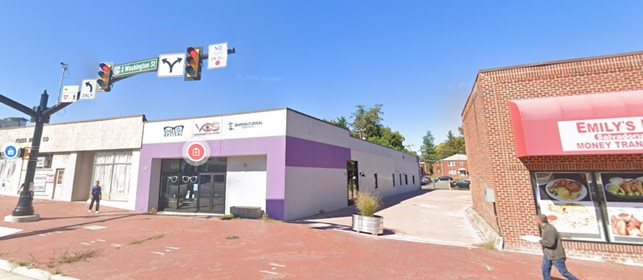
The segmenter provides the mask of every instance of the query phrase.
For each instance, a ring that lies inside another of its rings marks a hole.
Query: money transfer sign
[[[643,116],[639,117],[633,117],[602,119],[567,121],[558,121],[558,127],[563,151],[607,151],[630,150],[643,150]]]

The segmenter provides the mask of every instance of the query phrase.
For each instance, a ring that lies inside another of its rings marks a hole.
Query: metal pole
[[[60,81],[58,95],[56,102],[60,102],[61,95],[62,93],[63,83],[65,71],[67,71],[68,65],[67,63],[61,62],[62,69]]]
[[[17,205],[12,214],[14,216],[28,216],[34,214],[32,190],[35,174],[37,162],[42,135],[44,122],[48,121],[48,116],[45,116],[43,112],[47,109],[48,95],[46,89],[41,96],[40,104],[36,109],[35,117],[31,120],[36,122],[32,141],[32,145],[28,160],[27,169],[24,182]]]

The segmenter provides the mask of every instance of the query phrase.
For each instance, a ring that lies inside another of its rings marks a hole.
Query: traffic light
[[[98,72],[99,78],[97,81],[98,87],[99,85],[100,90],[107,92],[111,91],[112,66],[108,64],[104,63],[100,63],[99,66],[101,70],[101,71]]]
[[[28,159],[29,157],[30,152],[30,148],[21,148],[19,154],[20,152],[19,156],[24,160]]]
[[[187,82],[187,80],[200,80],[201,76],[201,59],[202,47],[188,47],[186,51],[186,69],[184,78]]]

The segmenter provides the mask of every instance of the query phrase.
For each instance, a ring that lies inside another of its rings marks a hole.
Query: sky
[[[61,76],[61,62],[69,63],[69,71],[64,76],[64,85],[79,85],[82,79],[96,79],[99,62],[122,63],[155,57],[160,54],[184,52],[187,47],[226,42],[237,51],[228,57],[228,68],[204,70],[200,81],[185,81],[181,78],[159,78],[152,72],[117,82],[111,92],[98,94],[96,99],[78,101],[51,118],[53,123],[141,114],[152,120],[231,113],[274,108],[289,107],[319,118],[349,117],[358,103],[368,106],[383,104],[384,124],[402,132],[411,150],[420,149],[422,136],[430,129],[438,142],[445,139],[449,130],[456,132],[461,123],[461,113],[478,70],[513,65],[643,50],[643,1],[553,1],[183,1],[113,1],[6,1],[0,1],[0,94],[30,106],[36,106],[44,89],[50,94],[50,105],[56,104]],[[0,117],[22,116],[19,112],[0,104]]]

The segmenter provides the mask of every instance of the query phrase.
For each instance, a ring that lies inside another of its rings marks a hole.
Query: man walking
[[[534,217],[534,221],[541,229],[541,239],[539,242],[543,248],[542,275],[544,280],[551,280],[551,269],[552,265],[555,266],[562,276],[570,280],[577,280],[577,278],[567,270],[565,262],[566,262],[566,255],[558,232],[555,227],[548,223],[548,218],[544,215],[541,214]]]
[[[96,203],[95,213],[99,214],[100,199],[101,201],[102,193],[102,189],[100,186],[100,181],[96,181],[94,186],[91,187],[91,201],[88,212],[89,211],[91,213],[94,203]]]

